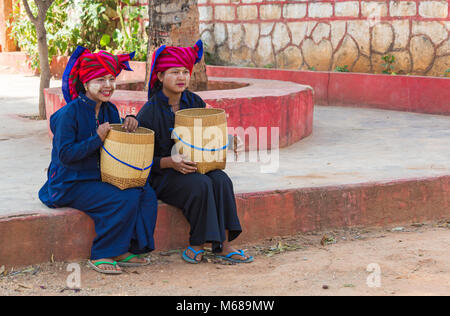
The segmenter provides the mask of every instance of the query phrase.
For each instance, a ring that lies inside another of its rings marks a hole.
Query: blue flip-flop
[[[248,263],[253,262],[254,258],[251,256],[244,260],[241,260],[232,258],[233,255],[238,255],[244,257],[245,257],[244,251],[243,250],[239,250],[236,252],[232,252],[226,255],[227,256],[216,255],[216,257],[221,259],[235,263]]]
[[[195,251],[192,247],[188,246],[186,250],[185,249],[182,255],[182,258],[186,261],[193,264],[197,264],[201,262],[196,260],[196,259],[198,255],[205,253],[205,250],[203,250]],[[187,250],[189,250],[193,252],[195,256],[194,257],[193,259],[189,257],[186,253]]]

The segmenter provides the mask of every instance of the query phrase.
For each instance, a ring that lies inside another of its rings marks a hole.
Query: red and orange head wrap
[[[67,103],[78,97],[78,93],[76,89],[77,82],[85,83],[91,80],[111,74],[115,77],[117,77],[123,69],[130,71],[132,71],[128,63],[134,56],[134,52],[130,54],[117,55],[117,56],[101,50],[99,53],[92,53],[84,47],[78,46],[77,48],[70,58],[63,75],[62,81],[63,85],[62,89],[64,97]]]
[[[152,94],[152,90],[157,80],[158,80],[157,75],[159,72],[163,72],[170,68],[177,67],[184,67],[188,69],[192,73],[193,68],[195,64],[201,60],[203,53],[203,44],[200,39],[193,47],[180,47],[168,46],[164,45],[154,52],[152,58],[152,64],[148,91],[149,93],[149,99]]]

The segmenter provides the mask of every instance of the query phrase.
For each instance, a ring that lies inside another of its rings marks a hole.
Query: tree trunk
[[[39,115],[41,119],[46,119],[46,111],[45,102],[44,89],[49,87],[51,75],[49,62],[48,59],[48,51],[47,36],[45,26],[45,21],[47,12],[54,0],[35,0],[36,4],[38,8],[38,14],[36,18],[31,11],[29,5],[28,0],[23,0],[23,3],[28,16],[34,25],[36,29],[37,38],[38,44],[38,49],[40,64],[40,79],[39,102]]]
[[[39,115],[41,119],[46,119],[46,113],[45,100],[44,89],[49,88],[51,76],[50,67],[48,59],[48,49],[46,31],[44,25],[44,21],[39,21],[39,25],[36,26],[36,32],[38,36],[38,48],[40,63],[40,79],[39,102]]]
[[[147,64],[147,74],[146,79],[148,83],[149,70],[151,66],[152,52],[162,45],[175,46],[193,46],[200,37],[199,32],[199,16],[197,4],[197,0],[155,0],[149,2],[149,25],[148,34],[149,38]],[[194,68],[191,79],[189,89],[195,91],[207,90],[207,82],[206,67],[203,59],[193,67]]]

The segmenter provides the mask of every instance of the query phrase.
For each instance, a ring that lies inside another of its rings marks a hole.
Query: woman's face
[[[181,93],[188,87],[190,79],[190,72],[187,68],[183,67],[175,67],[167,69],[165,72],[158,73],[158,79],[162,82],[163,88],[167,91],[174,93]]]
[[[116,87],[116,83],[114,75],[106,75],[106,76],[94,79],[87,82],[85,86],[86,90],[86,96],[93,100],[97,102],[108,102],[110,99]]]

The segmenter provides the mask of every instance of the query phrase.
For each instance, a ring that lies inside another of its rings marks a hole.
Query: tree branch
[[[45,11],[47,11],[50,7],[54,1],[55,0],[43,0],[43,1],[45,5]]]
[[[29,0],[23,0],[23,4],[26,12],[29,18],[33,24],[36,24],[37,22],[37,17],[34,16],[29,6],[28,1]]]

